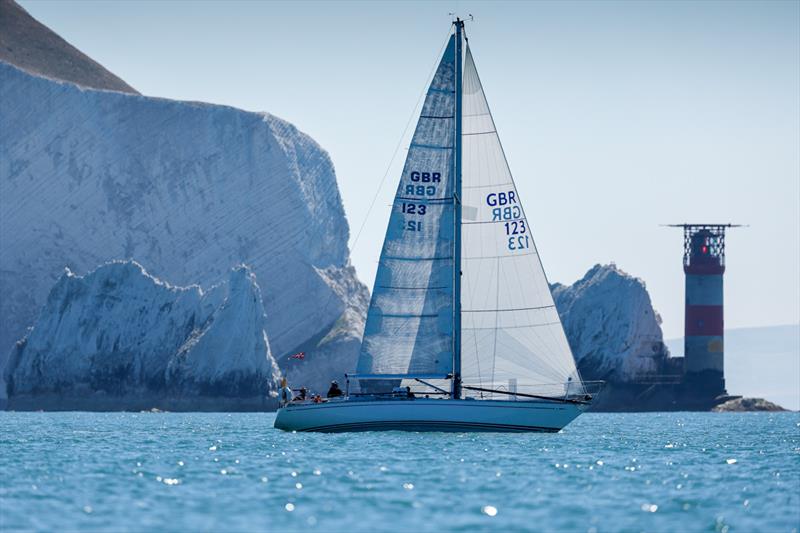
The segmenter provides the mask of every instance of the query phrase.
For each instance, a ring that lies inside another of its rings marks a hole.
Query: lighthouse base
[[[608,382],[603,392],[593,403],[591,411],[620,412],[677,411],[709,411],[726,401],[739,397],[727,395],[723,373],[712,370],[706,370],[699,372],[689,372],[683,375],[669,374],[653,376],[639,382]]]

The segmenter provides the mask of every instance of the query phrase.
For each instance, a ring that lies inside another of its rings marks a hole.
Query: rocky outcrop
[[[613,382],[626,382],[657,371],[668,354],[660,327],[661,319],[654,309],[643,281],[624,272],[614,264],[606,265],[596,265],[588,271],[584,277],[569,286],[556,283],[551,286],[552,294],[580,372],[584,380],[603,380]]]
[[[787,411],[783,407],[761,398],[734,398],[712,408],[713,412],[743,412],[766,411]]]
[[[197,286],[175,287],[151,276],[136,262],[114,262],[102,266],[84,277],[66,271],[52,289],[38,318],[28,335],[15,346],[5,372],[10,409],[79,409],[102,410],[117,409],[220,410],[267,409],[274,407],[279,371],[271,354],[266,332],[267,322],[260,289],[251,270],[243,265],[230,271],[227,281],[205,290]]]
[[[341,380],[345,372],[351,373],[355,370],[360,350],[365,319],[369,302],[369,291],[356,279],[354,271],[343,274],[334,270],[325,274],[332,286],[341,292],[341,297],[350,302],[349,306],[333,326],[318,337],[310,339],[296,349],[307,354],[303,359],[293,359],[286,355],[280,363],[291,386],[306,386],[309,390],[323,393],[327,390],[332,379]]]

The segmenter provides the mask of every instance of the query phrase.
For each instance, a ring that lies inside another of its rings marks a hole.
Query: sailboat
[[[446,431],[559,431],[589,407],[593,398],[579,374],[551,294],[549,286],[483,90],[464,29],[464,20],[457,19],[428,89],[410,146],[393,204],[368,312],[356,374],[346,375],[347,388],[342,397],[291,402],[278,410],[274,427],[285,430],[330,432],[376,430]]]

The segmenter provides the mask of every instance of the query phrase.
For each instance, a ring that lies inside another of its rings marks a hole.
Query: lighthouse
[[[683,267],[685,275],[685,329],[684,352],[684,380],[687,385],[704,396],[717,396],[726,394],[724,375],[724,332],[723,277],[725,270],[725,230],[739,225],[727,224],[679,224],[672,227],[682,227],[684,231],[684,244]]]

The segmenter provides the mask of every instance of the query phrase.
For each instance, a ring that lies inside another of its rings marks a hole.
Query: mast
[[[459,399],[461,395],[461,237],[461,219],[462,205],[461,201],[462,185],[462,100],[463,94],[462,35],[464,27],[464,21],[457,17],[454,23],[456,32],[455,47],[455,117],[454,188],[453,194],[454,210],[454,275],[453,292],[454,300],[453,311],[454,315],[453,332],[453,371],[452,394],[453,399]]]

